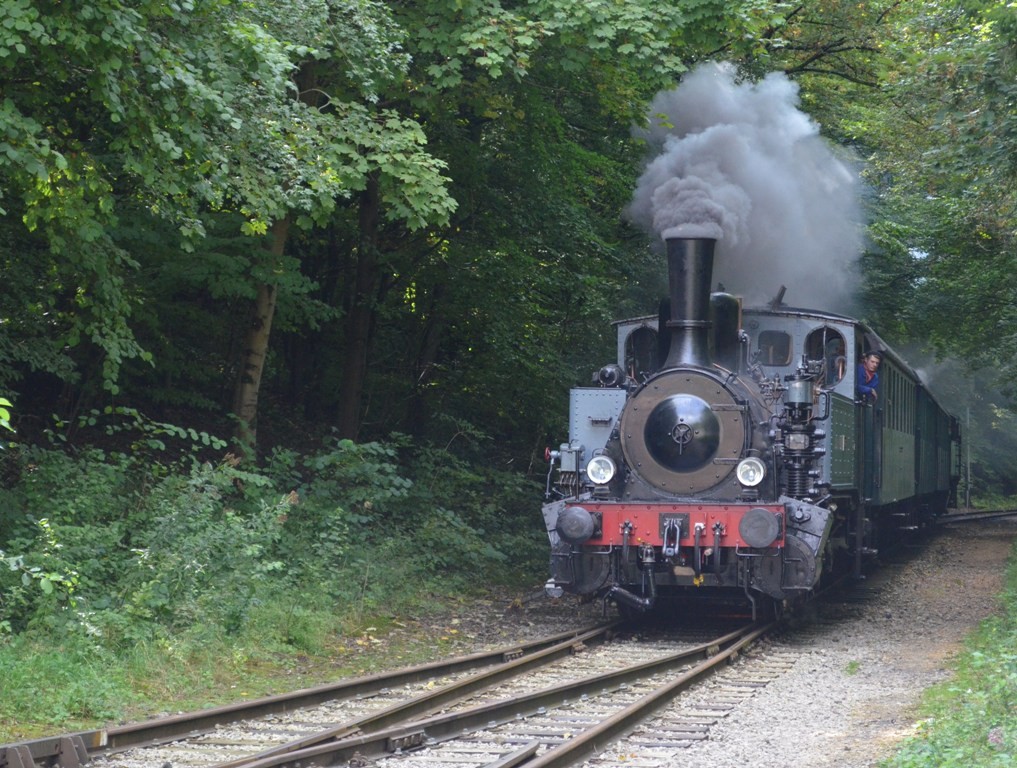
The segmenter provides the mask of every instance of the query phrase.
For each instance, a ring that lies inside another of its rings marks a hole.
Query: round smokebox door
[[[647,450],[656,462],[662,466],[675,471],[684,472],[701,468],[714,458],[720,441],[720,424],[710,405],[698,397],[687,395],[674,395],[663,400],[651,411],[644,426],[643,435]]]
[[[731,474],[739,458],[746,438],[746,421],[743,408],[719,380],[704,373],[687,371],[667,371],[650,380],[627,404],[620,421],[621,446],[629,467],[652,486],[677,496],[703,491],[718,484]]]

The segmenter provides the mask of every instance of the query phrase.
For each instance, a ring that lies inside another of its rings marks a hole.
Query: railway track
[[[954,524],[1013,518],[1017,516],[1017,510],[1004,510],[976,510],[953,511],[946,515],[941,516],[936,519],[936,523],[940,526],[944,526]]]
[[[130,726],[69,735],[0,747],[0,768],[74,768],[88,762],[97,768],[134,768],[169,765],[173,768],[265,768],[269,766],[362,765],[373,762],[392,768],[448,764],[486,766],[572,766],[636,725],[715,669],[723,668],[768,628],[750,624],[711,638],[701,633],[647,638],[608,624],[517,647],[224,708]],[[684,725],[701,734],[705,722],[693,719]]]
[[[0,746],[0,768],[75,768],[86,763],[102,768],[265,768],[269,766],[360,765],[369,762],[391,768],[434,768],[438,766],[580,765],[586,759],[590,768],[623,763],[648,768],[710,734],[711,728],[740,702],[784,672],[794,660],[771,643],[765,660],[728,666],[762,631],[758,624],[714,638],[675,633],[673,628],[661,637],[636,636],[632,628],[618,623],[565,632],[529,643],[277,696],[153,721]],[[878,597],[877,579],[857,582],[836,600],[847,606]],[[707,686],[686,691],[709,672],[715,672]],[[965,522],[986,519],[986,512],[962,516]],[[998,510],[989,517],[1013,516],[1014,512]]]
[[[572,643],[580,642],[597,643],[609,637],[615,625],[605,625],[560,633],[514,646],[454,658],[259,699],[121,726],[79,732],[0,746],[0,768],[27,768],[31,766],[53,766],[73,768],[98,755],[196,737],[228,724],[246,720],[268,719],[292,712],[343,701],[372,700],[380,701],[395,689],[419,685],[434,688],[436,680],[466,676],[476,670],[503,670],[524,657],[532,660],[567,654]]]
[[[654,639],[634,635],[631,628],[616,624],[566,632],[524,644],[239,704],[130,725],[69,734],[0,747],[0,768],[76,768],[86,763],[103,768],[166,768],[265,768],[269,766],[360,765],[370,762],[390,768],[432,768],[448,764],[506,768],[511,765],[544,766],[587,765],[591,768],[622,763],[648,768],[674,757],[675,751],[708,737],[713,725],[746,698],[786,671],[796,658],[771,645],[763,660],[728,666],[764,629],[756,624],[712,638],[673,634]],[[859,582],[838,600],[846,606],[878,597],[877,580]],[[940,523],[981,521],[1017,515],[1013,509],[941,517]],[[707,686],[685,692],[710,671],[715,672]]]

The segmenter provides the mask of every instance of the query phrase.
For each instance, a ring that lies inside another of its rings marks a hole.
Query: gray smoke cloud
[[[658,94],[650,106],[650,128],[639,131],[654,155],[640,178],[628,214],[632,221],[659,237],[717,237],[715,277],[727,290],[743,295],[750,303],[767,301],[786,285],[788,304],[839,311],[848,309],[856,282],[855,265],[863,243],[857,172],[836,156],[819,134],[819,126],[799,109],[798,86],[781,73],[772,73],[757,83],[737,82],[733,65],[707,63],[690,73],[676,89]]]

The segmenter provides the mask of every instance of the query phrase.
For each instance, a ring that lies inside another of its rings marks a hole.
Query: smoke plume
[[[786,285],[789,305],[846,311],[855,285],[855,262],[861,250],[862,235],[857,176],[846,163],[837,158],[819,135],[819,126],[798,108],[798,87],[782,74],[772,73],[758,83],[737,83],[732,65],[706,64],[691,72],[677,89],[659,93],[652,103],[650,127],[640,132],[654,154],[639,182],[628,213],[632,221],[661,237],[718,237],[715,277],[727,290],[745,296],[750,303],[767,301]]]

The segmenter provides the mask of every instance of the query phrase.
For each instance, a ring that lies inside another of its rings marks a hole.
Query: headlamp
[[[609,483],[615,475],[616,471],[616,466],[613,460],[609,457],[605,455],[600,455],[592,458],[586,468],[586,473],[589,480],[596,485],[603,485]]]
[[[759,459],[755,457],[749,457],[744,459],[737,465],[736,472],[737,479],[743,486],[750,487],[754,487],[760,484],[764,478],[766,473],[766,469],[764,463]]]

